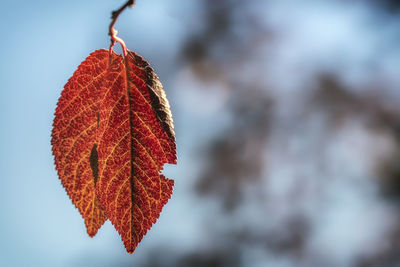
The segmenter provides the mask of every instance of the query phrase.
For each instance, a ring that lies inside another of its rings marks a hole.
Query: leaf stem
[[[121,46],[125,57],[127,54],[127,49],[125,44],[123,40],[119,37],[117,35],[118,32],[114,27],[119,16],[128,6],[132,8],[135,4],[135,0],[128,0],[125,4],[120,7],[119,9],[112,11],[112,15],[111,18],[112,20],[109,26],[109,33],[108,33],[111,39],[110,40],[110,47],[109,49],[111,54],[112,49],[116,42],[120,43]]]

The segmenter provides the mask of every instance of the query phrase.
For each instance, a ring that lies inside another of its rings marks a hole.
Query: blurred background
[[[167,166],[163,174],[175,180],[174,193],[157,222],[144,238],[132,256],[127,254],[117,233],[108,220],[93,239],[87,235],[82,218],[67,196],[56,174],[50,147],[50,131],[57,100],[65,83],[79,64],[94,50],[108,47],[107,27],[110,21],[110,12],[123,4],[124,0],[70,1],[0,1],[2,33],[0,48],[0,170],[0,266],[88,266],[225,267],[356,266],[400,266],[400,1],[392,0],[325,1],[253,0],[137,0],[136,8],[125,10],[115,26],[129,47],[150,61],[163,83],[172,108],[177,138],[178,166]]]

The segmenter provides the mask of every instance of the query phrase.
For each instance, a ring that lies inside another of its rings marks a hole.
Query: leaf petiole
[[[125,4],[118,9],[113,11],[112,10],[112,14],[111,18],[112,20],[109,26],[109,33],[108,33],[111,39],[110,40],[110,46],[109,50],[111,54],[113,47],[117,41],[121,46],[123,51],[123,55],[126,56],[127,54],[127,49],[124,41],[119,37],[117,35],[118,32],[114,27],[119,16],[125,9],[128,6],[132,8],[135,4],[135,0],[128,0]]]

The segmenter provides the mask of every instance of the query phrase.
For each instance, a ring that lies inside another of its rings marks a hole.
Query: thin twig
[[[116,42],[120,43],[121,47],[122,47],[124,56],[128,55],[127,54],[127,50],[126,46],[124,42],[121,38],[117,36],[118,31],[114,28],[114,26],[120,14],[124,11],[126,7],[133,7],[135,3],[135,0],[128,0],[126,3],[117,10],[112,11],[112,15],[111,18],[112,20],[109,26],[109,35],[111,39],[110,42],[110,51],[111,53],[112,49]]]

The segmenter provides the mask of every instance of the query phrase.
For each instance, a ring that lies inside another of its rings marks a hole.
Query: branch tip
[[[111,12],[111,22],[109,26],[109,31],[108,35],[110,36],[110,54],[112,51],[112,49],[116,42],[120,43],[121,47],[122,47],[124,56],[128,55],[127,54],[127,49],[125,44],[123,40],[119,37],[116,36],[118,32],[114,27],[119,16],[128,6],[132,8],[135,4],[135,0],[128,0],[127,2],[118,9]]]

